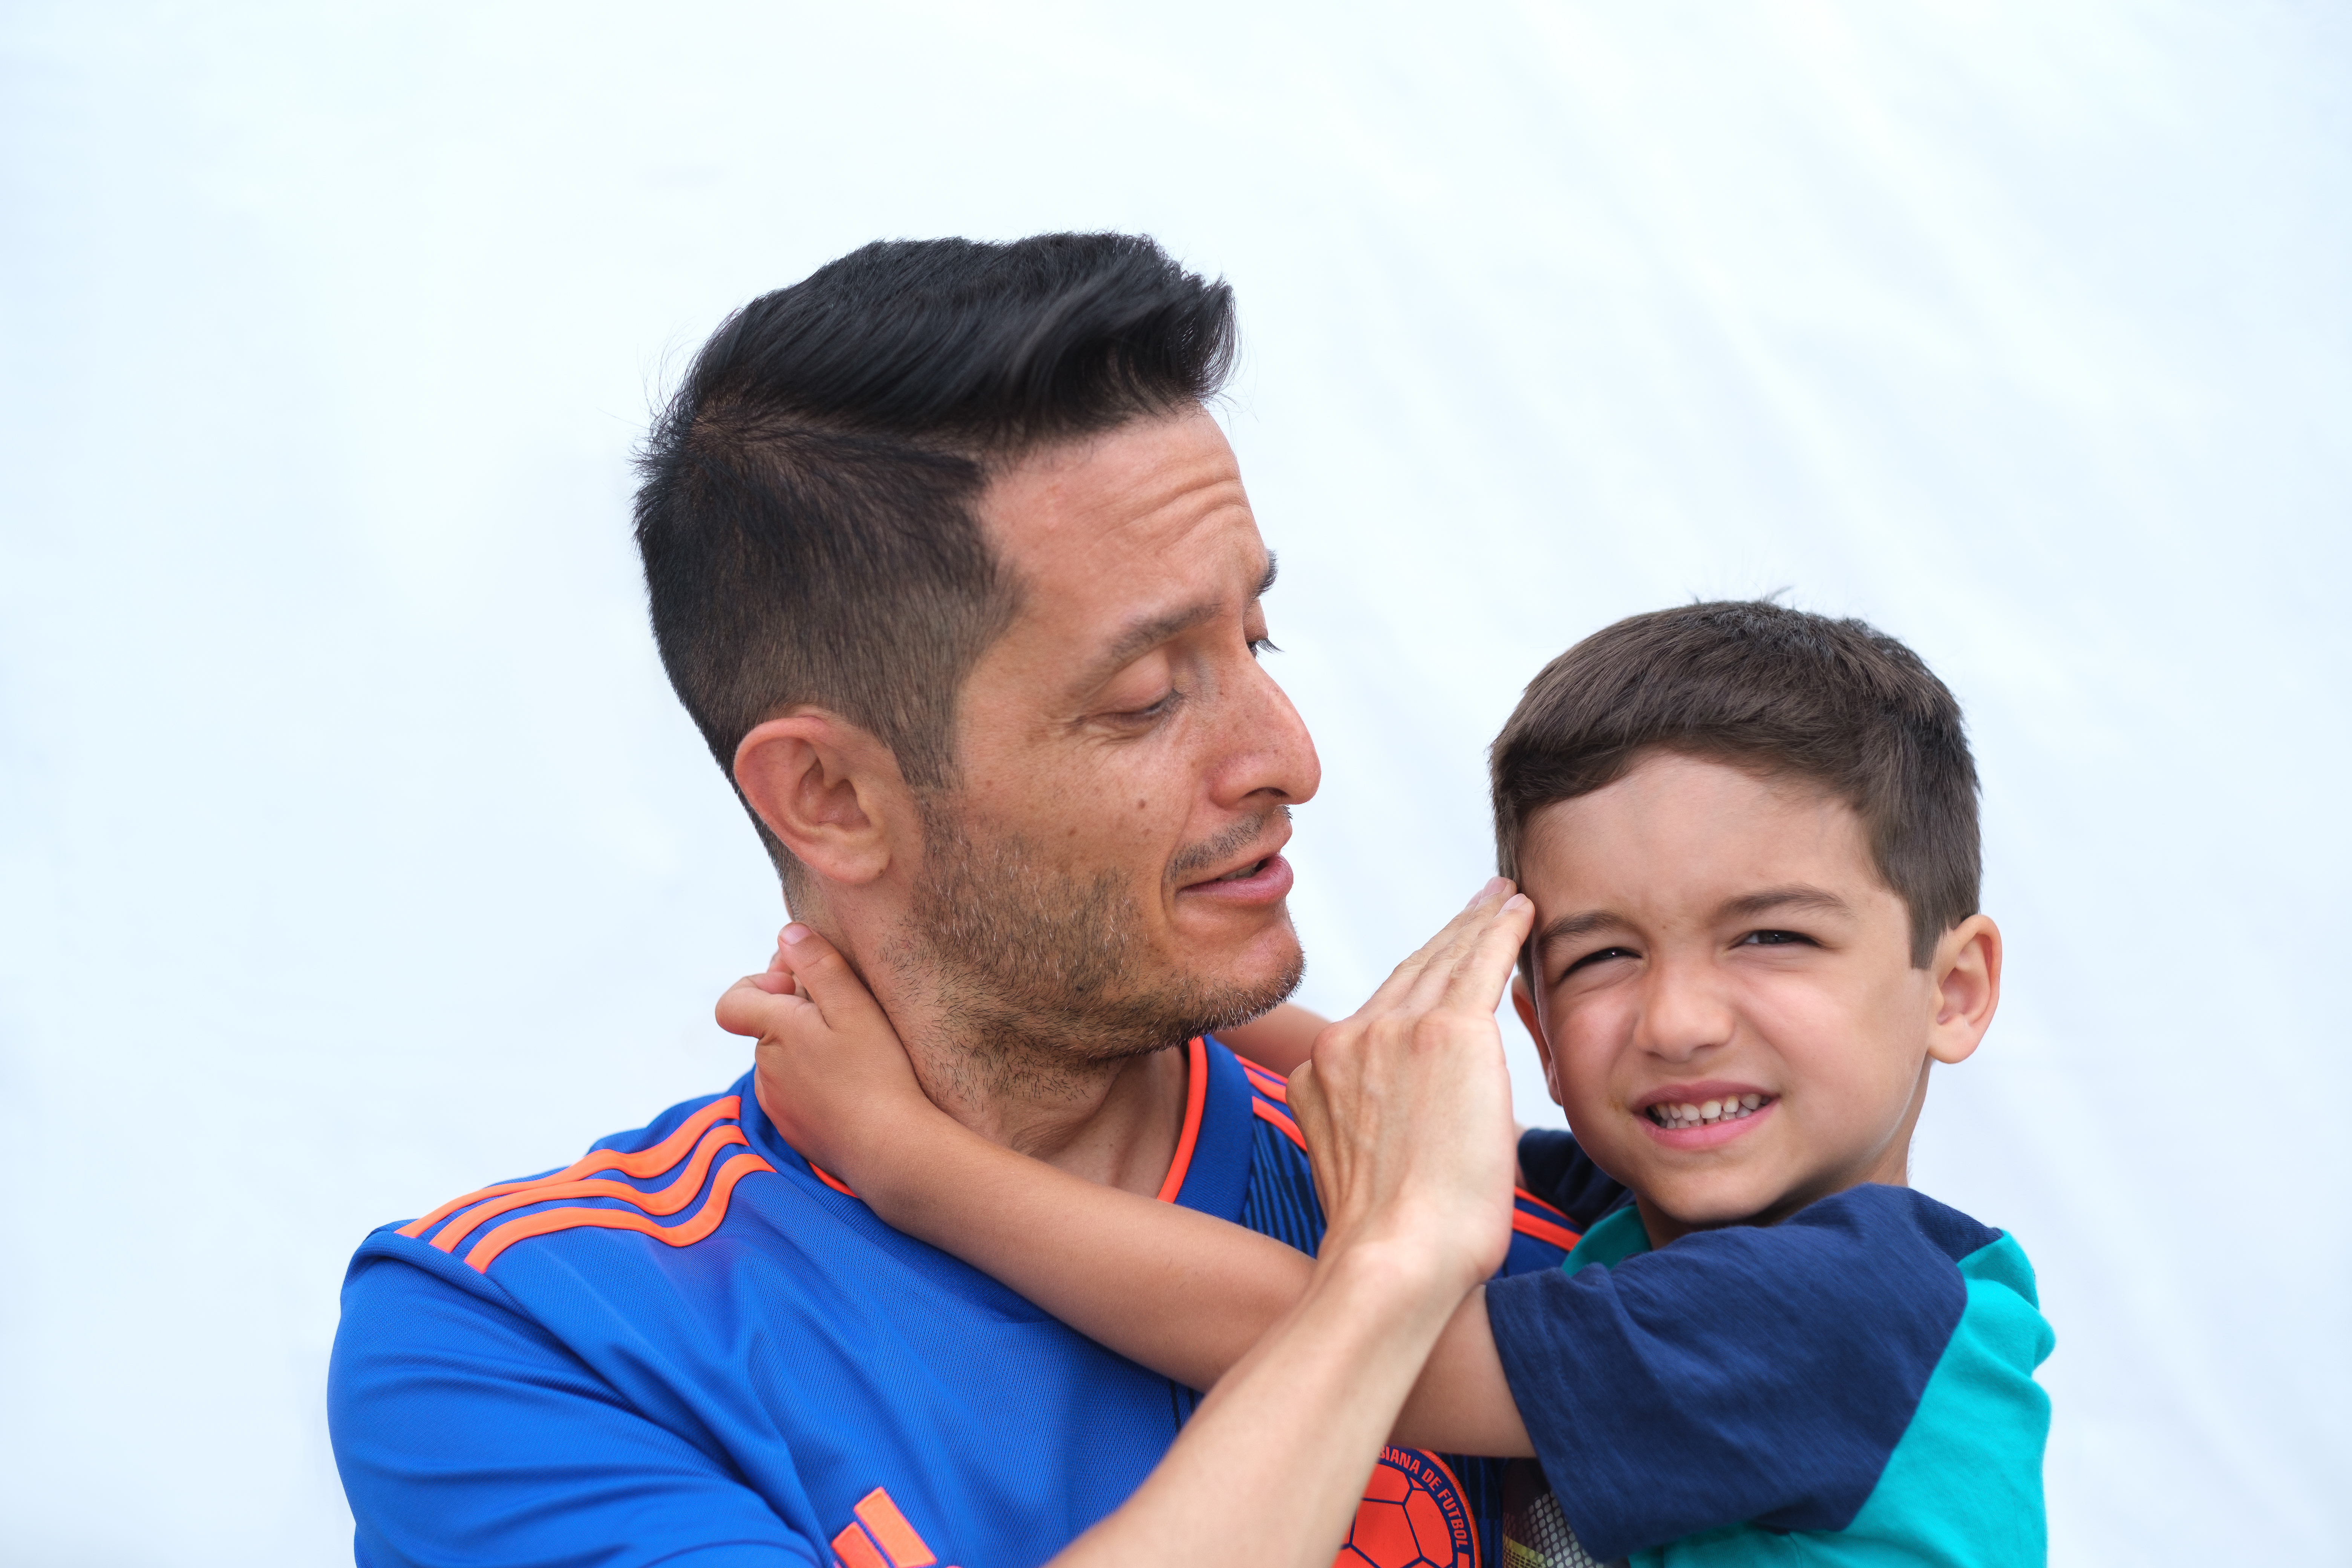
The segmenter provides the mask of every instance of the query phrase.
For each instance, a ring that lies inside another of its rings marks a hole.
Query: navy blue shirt
[[[1591,1166],[1549,1134],[1537,1152],[1556,1194],[1604,1213],[1560,1270],[1496,1280],[1487,1289],[1487,1309],[1505,1371],[1560,1511],[1589,1554],[1684,1568],[1792,1561],[2040,1564],[2045,1552],[2041,1473],[2049,1402],[2032,1376],[2054,1341],[2038,1309],[2032,1269],[2013,1240],[1916,1191],[1874,1184],[1823,1198],[1775,1226],[1698,1231],[1652,1252],[1636,1211],[1592,1183]]]

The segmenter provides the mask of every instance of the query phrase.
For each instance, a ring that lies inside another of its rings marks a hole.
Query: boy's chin
[[[1809,1201],[1804,1195],[1805,1184],[1727,1177],[1667,1180],[1641,1190],[1646,1207],[1683,1230],[1702,1230],[1777,1221]]]

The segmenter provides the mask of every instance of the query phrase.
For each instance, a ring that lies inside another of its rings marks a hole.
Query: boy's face
[[[1927,969],[1912,967],[1906,906],[1874,871],[1858,814],[1807,781],[1760,777],[1723,763],[1661,752],[1603,790],[1542,808],[1530,818],[1521,854],[1521,886],[1536,904],[1534,994],[1517,994],[1544,1057],[1549,1083],[1585,1151],[1637,1194],[1654,1245],[1710,1225],[1772,1222],[1826,1194],[1865,1181],[1900,1183],[1931,1059],[1956,1063],[1974,1050],[1997,1005],[2000,938],[1990,919],[1976,915],[1945,933]]]

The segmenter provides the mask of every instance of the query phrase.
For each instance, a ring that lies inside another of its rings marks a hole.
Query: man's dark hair
[[[1548,665],[1530,684],[1489,752],[1499,870],[1516,880],[1527,823],[1538,808],[1604,788],[1653,752],[1675,752],[1816,783],[1853,806],[1861,816],[1876,871],[1908,908],[1913,965],[1927,967],[1944,931],[1978,910],[1980,874],[1977,777],[1957,700],[1909,647],[1857,619],[1833,619],[1767,602],[1712,602],[1632,616],[1588,637]]]
[[[657,646],[675,689],[729,776],[740,739],[763,720],[800,703],[824,707],[883,740],[911,787],[931,791],[952,784],[955,700],[973,663],[1009,623],[1020,594],[984,539],[973,508],[992,471],[1038,447],[1200,404],[1221,389],[1234,356],[1232,289],[1188,272],[1146,237],[1056,233],[999,245],[954,238],[873,243],[736,310],[703,346],[639,452],[635,521]],[[762,826],[761,836],[792,892],[800,867]]]

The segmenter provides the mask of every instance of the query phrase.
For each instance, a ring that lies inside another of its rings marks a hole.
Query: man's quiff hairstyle
[[[1037,448],[1198,405],[1221,389],[1233,362],[1234,329],[1231,288],[1188,272],[1146,237],[1058,233],[998,245],[955,239],[873,243],[736,310],[705,343],[639,451],[635,521],[657,646],[673,686],[725,772],[744,735],[768,718],[804,703],[831,710],[887,743],[908,785],[929,792],[952,784],[956,696],[974,663],[1013,617],[1020,591],[985,541],[974,507],[992,474]],[[792,893],[802,868],[761,826],[761,835]]]
[[[1927,967],[1943,933],[1978,910],[1980,878],[1978,781],[1957,700],[1908,647],[1857,619],[1832,619],[1765,601],[1698,604],[1629,617],[1587,637],[1548,665],[1530,684],[1489,752],[1499,871],[1517,880],[1527,823],[1541,807],[1603,789],[1653,752],[1674,752],[1817,784],[1853,807],[1862,819],[1875,870],[1908,908],[1913,965]]]

